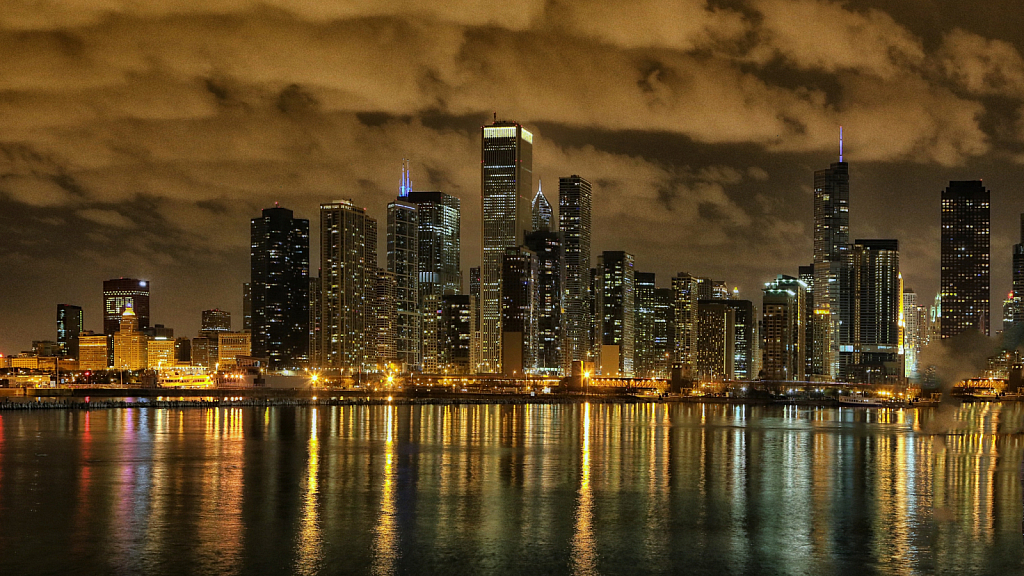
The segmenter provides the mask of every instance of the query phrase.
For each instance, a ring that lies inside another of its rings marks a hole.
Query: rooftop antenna
[[[843,138],[842,127],[840,124],[839,131],[839,162],[843,162]]]
[[[494,111],[493,114],[494,122],[498,121],[496,119],[496,111]]]
[[[411,189],[411,172],[408,159],[403,159],[402,170],[402,174],[400,186],[400,197],[407,197]]]

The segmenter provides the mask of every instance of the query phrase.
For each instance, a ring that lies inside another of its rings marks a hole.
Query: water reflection
[[[957,574],[1024,573],[1021,548],[1024,405],[994,404],[914,410],[882,410],[681,404],[593,404],[540,406],[361,406],[318,408],[231,408],[18,413],[0,415],[0,573],[181,573],[183,565],[198,573],[508,573],[822,573]]]
[[[295,571],[299,574],[318,574],[321,565],[323,553],[323,544],[321,535],[318,502],[319,492],[319,476],[320,442],[318,436],[318,407],[310,408],[310,431],[308,445],[308,462],[305,475],[305,492],[303,500],[301,521],[296,548],[296,560]]]
[[[395,573],[395,565],[398,555],[398,539],[396,522],[395,465],[395,413],[397,409],[393,404],[385,406],[385,419],[384,426],[385,432],[383,482],[381,487],[379,517],[374,529],[373,560],[372,572],[376,575],[389,575]]]
[[[592,526],[593,518],[593,497],[590,476],[591,472],[590,453],[590,444],[591,406],[589,402],[583,405],[582,416],[582,428],[580,440],[580,475],[575,516],[574,533],[572,543],[572,564],[574,573],[582,575],[596,574],[596,549]]]

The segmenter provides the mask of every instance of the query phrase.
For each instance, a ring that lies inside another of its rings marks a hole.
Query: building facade
[[[990,307],[990,193],[980,181],[951,181],[941,196],[941,244],[940,249],[941,338],[950,338],[968,330],[976,330],[989,335]]]
[[[597,297],[598,324],[597,328],[600,344],[598,364],[602,375],[632,377],[634,373],[635,315],[635,280],[634,259],[633,255],[622,251],[606,251],[598,256]]]
[[[570,363],[574,361],[591,361],[592,342],[590,336],[594,323],[591,307],[591,259],[592,187],[589,181],[576,174],[559,179],[559,230],[562,236],[565,269],[563,282],[564,300],[564,325],[563,368],[567,374]]]
[[[125,307],[131,306],[138,321],[138,328],[142,330],[148,328],[150,324],[150,286],[148,281],[130,278],[120,278],[103,281],[103,328],[105,334],[112,335],[120,329],[120,325]]]
[[[403,199],[389,203],[387,207],[387,272],[393,275],[394,281],[395,319],[393,332],[396,362],[402,366],[404,370],[420,370],[422,350],[422,318],[420,302],[419,277],[419,230],[417,209],[416,205]]]
[[[354,205],[351,200],[340,200],[320,205],[320,262],[322,294],[323,324],[321,336],[323,366],[347,369],[353,371],[371,370],[375,367],[375,354],[367,343],[372,341],[377,326],[371,317],[377,277],[377,221],[366,214],[365,209]]]
[[[252,354],[266,359],[270,369],[294,369],[310,365],[309,257],[309,220],[295,218],[291,210],[277,206],[262,210],[262,217],[251,219],[251,319],[250,323]]]
[[[66,304],[57,304],[57,340],[62,356],[77,359],[79,358],[79,341],[80,335],[84,329],[84,316],[81,306]]]
[[[811,362],[812,367],[830,380],[839,374],[839,334],[844,297],[841,293],[841,281],[846,252],[849,244],[849,217],[850,183],[848,162],[838,161],[827,169],[815,171],[813,183],[814,195],[814,265],[813,302],[814,315],[812,322],[816,323],[812,330],[815,337],[811,347],[815,355]]]
[[[536,373],[550,376],[559,375],[563,372],[564,363],[562,355],[564,343],[562,332],[562,280],[564,276],[564,262],[561,237],[558,232],[539,230],[526,235],[526,246],[536,255],[537,265],[537,307],[536,311],[537,353],[534,359]]]
[[[532,188],[532,134],[516,122],[496,122],[482,128],[481,169],[482,227],[481,314],[481,369],[485,372],[502,372],[502,274],[506,249],[516,249],[524,243],[526,233],[532,229],[532,213],[530,199]]]
[[[770,380],[797,381],[804,381],[806,361],[804,351],[806,331],[804,321],[806,286],[798,279],[780,274],[776,280],[767,284],[763,290],[763,335],[764,349],[761,361],[762,378]]]

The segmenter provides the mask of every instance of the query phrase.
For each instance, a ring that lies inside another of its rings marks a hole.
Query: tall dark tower
[[[148,281],[131,278],[120,278],[103,281],[103,309],[104,317],[103,324],[104,334],[112,335],[119,330],[123,312],[126,307],[133,307],[139,330],[143,330],[150,327],[150,287]]]
[[[572,361],[589,361],[592,348],[591,333],[594,323],[591,311],[591,225],[592,187],[589,181],[577,175],[559,178],[559,229],[562,235],[565,271],[563,289],[565,295],[563,320],[565,345],[563,349],[563,358],[567,374]]]
[[[262,217],[251,219],[251,277],[250,288],[251,300],[252,352],[254,356],[267,358],[272,369],[295,368],[309,364],[309,220],[293,218],[293,211],[276,206],[262,211]]]
[[[516,122],[497,121],[482,128],[481,171],[482,224],[481,317],[481,371],[486,372],[500,372],[502,353],[502,274],[506,248],[517,248],[523,244],[526,232],[532,229],[531,193],[532,189],[532,134]]]
[[[57,341],[60,347],[61,354],[65,357],[79,359],[79,338],[84,328],[83,311],[80,306],[65,304],[57,304]]]
[[[1024,213],[1020,214],[1021,222],[1020,243],[1016,244],[1013,249],[1012,270],[1012,276],[1013,302],[1014,307],[1013,316],[1013,325],[1019,325],[1024,324]]]
[[[990,193],[983,185],[982,181],[951,181],[941,196],[941,263],[940,286],[942,319],[941,324],[941,338],[949,338],[971,329],[976,329],[988,335],[990,315]]]
[[[841,292],[841,280],[843,276],[844,258],[849,242],[849,166],[842,159],[842,146],[840,143],[840,161],[831,164],[828,169],[814,171],[814,248],[813,271],[814,329],[815,341],[811,347],[816,356],[810,364],[833,378],[838,374],[838,366],[842,309],[845,300]]]

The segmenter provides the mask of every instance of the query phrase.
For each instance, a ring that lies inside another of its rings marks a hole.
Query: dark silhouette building
[[[988,336],[990,319],[990,192],[978,181],[951,181],[941,196],[941,262],[940,283],[941,305],[941,338],[949,338],[971,329],[978,330]]]
[[[262,211],[262,216],[251,220],[251,276],[250,280],[252,348],[252,356],[266,358],[271,369],[294,368],[309,365],[309,220],[293,218],[293,211],[276,206]],[[227,326],[230,331],[230,319]]]
[[[77,359],[79,355],[79,337],[84,329],[84,318],[81,306],[65,304],[57,304],[57,340],[62,356]]]

